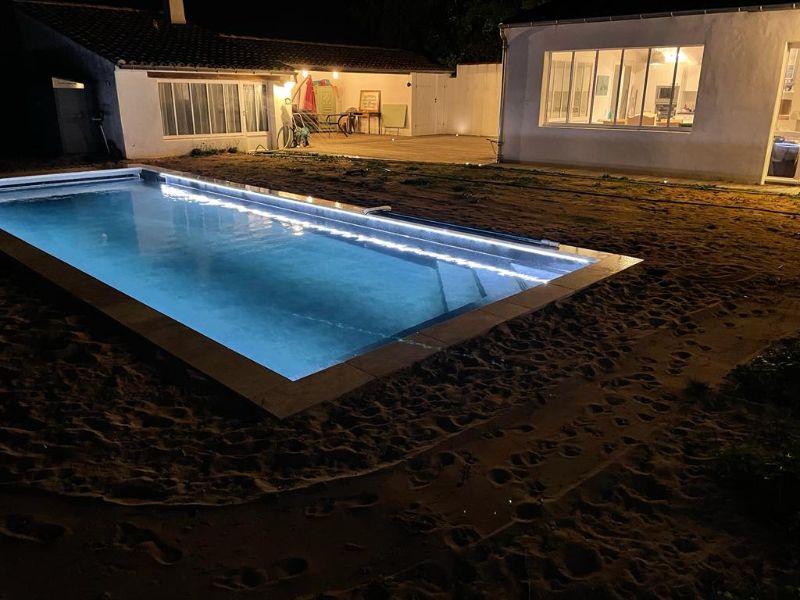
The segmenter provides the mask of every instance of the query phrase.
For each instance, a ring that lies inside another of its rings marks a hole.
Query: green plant
[[[430,185],[430,180],[423,177],[411,177],[405,179],[401,181],[402,184],[422,187],[426,187]]]
[[[800,410],[800,340],[791,340],[777,346],[746,364],[736,367],[731,374],[730,378],[738,394],[749,401],[761,403],[772,403],[787,407],[793,412]]]
[[[711,390],[709,383],[692,378],[690,378],[684,389],[684,395],[688,398],[696,400],[700,400],[708,398]]]
[[[763,439],[730,447],[718,453],[715,463],[715,474],[721,484],[735,495],[757,519],[771,522],[786,531],[800,533],[800,438],[797,431],[784,431],[768,440]]]

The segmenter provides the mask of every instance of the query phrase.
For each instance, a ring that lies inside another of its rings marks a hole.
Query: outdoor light
[[[663,64],[672,65],[676,62],[676,58],[679,63],[685,63],[689,60],[685,53],[681,50],[676,53],[676,48],[655,48],[653,51],[653,59],[650,63],[657,64]]]

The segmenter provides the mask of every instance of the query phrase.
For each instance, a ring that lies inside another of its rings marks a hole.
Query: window
[[[566,122],[567,109],[569,96],[569,87],[572,58],[572,52],[568,53],[552,53],[550,63],[547,118],[548,122]]]
[[[240,84],[160,82],[158,86],[161,111],[162,128],[164,136],[229,134],[242,132],[242,108],[244,108],[246,131],[257,132],[267,132],[266,97],[266,86],[261,84],[242,84],[244,105],[240,105]]]
[[[591,124],[612,124],[616,118],[616,112],[617,92],[619,85],[620,66],[622,58],[622,50],[601,50],[597,52],[596,67],[595,89],[592,102]]]
[[[570,123],[589,123],[591,88],[594,80],[595,58],[595,52],[590,52],[575,52],[572,64],[572,73],[570,115]]]
[[[663,47],[549,52],[546,57],[546,84],[544,125],[587,124],[610,127],[678,127],[689,128],[693,126],[703,54],[703,46]]]

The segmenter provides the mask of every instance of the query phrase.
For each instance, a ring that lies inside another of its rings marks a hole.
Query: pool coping
[[[554,301],[560,300],[639,263],[641,259],[566,245],[551,249],[594,258],[596,262],[543,284],[426,327],[417,332],[297,380],[293,381],[253,361],[5,231],[0,228],[0,251],[182,361],[280,419],[294,415],[322,402],[333,400],[390,374],[409,367],[447,348],[480,336],[508,320],[537,311]],[[241,184],[145,165],[131,165],[127,168],[92,171],[123,174],[146,170],[206,183],[363,214],[365,207]],[[76,177],[76,172],[63,172],[50,175],[0,179],[0,190],[9,179],[25,184],[23,180],[55,182],[66,176]]]

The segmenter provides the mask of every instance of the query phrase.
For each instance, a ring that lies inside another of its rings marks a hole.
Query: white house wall
[[[445,133],[452,134],[496,137],[498,133],[502,75],[502,65],[497,63],[458,65],[456,77],[445,75],[438,76],[445,79],[447,87],[445,115]]]
[[[259,141],[263,146],[267,146],[267,134],[261,133],[248,136],[243,133],[234,134],[178,136],[165,138],[163,134],[158,87],[158,82],[171,80],[149,77],[145,70],[117,69],[115,73],[116,77],[116,85],[119,101],[119,113],[124,133],[125,155],[130,159],[185,155],[195,148],[213,148],[226,149],[233,146],[244,152],[255,148],[255,141]],[[208,80],[215,83],[238,83],[234,80]],[[270,119],[269,125],[274,130],[274,120]],[[202,83],[201,79],[191,81]],[[271,82],[266,82],[270,90]],[[250,80],[243,83],[254,83]]]
[[[502,159],[507,161],[594,167],[756,182],[762,181],[771,137],[787,44],[800,41],[800,10],[776,10],[761,12],[736,12],[586,23],[506,28],[508,43],[502,135]],[[705,46],[692,130],[637,130],[540,126],[540,110],[543,98],[542,84],[545,56],[547,51],[635,47]]]

